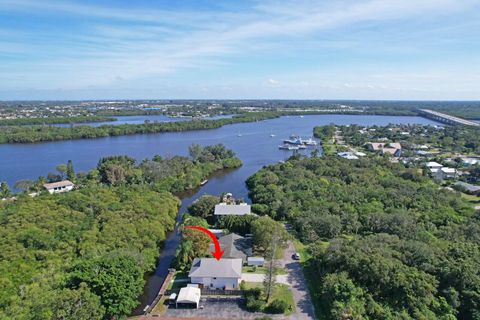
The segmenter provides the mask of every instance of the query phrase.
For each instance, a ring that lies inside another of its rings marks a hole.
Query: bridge
[[[446,114],[431,110],[427,109],[421,109],[419,110],[421,114],[421,115],[426,117],[446,124],[455,125],[459,125],[474,126],[479,127],[480,123],[475,122],[464,119]]]

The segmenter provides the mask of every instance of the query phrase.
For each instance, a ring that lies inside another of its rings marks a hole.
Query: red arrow
[[[211,252],[214,257],[218,260],[220,260],[220,259],[224,253],[224,252],[221,248],[217,238],[216,237],[212,232],[205,228],[198,226],[185,226],[185,228],[194,229],[198,230],[207,234],[213,240],[215,247],[215,251],[213,251]]]

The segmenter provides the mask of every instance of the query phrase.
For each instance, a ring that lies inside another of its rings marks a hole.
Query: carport
[[[201,295],[201,291],[199,288],[195,287],[189,287],[191,286],[187,287],[181,288],[176,301],[176,308],[182,307],[187,308],[198,308],[199,306],[200,299]]]

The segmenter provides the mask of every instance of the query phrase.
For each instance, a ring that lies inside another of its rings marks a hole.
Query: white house
[[[251,214],[251,206],[245,203],[232,205],[234,204],[219,203],[215,207],[214,215],[218,217],[218,216],[239,215],[246,215]]]
[[[44,184],[44,186],[50,194],[57,193],[67,192],[72,190],[75,186],[71,181],[67,180],[57,182]]]
[[[202,285],[206,288],[227,290],[238,289],[242,275],[242,259],[223,259],[217,260],[214,258],[195,258],[192,264],[189,274],[192,283]]]

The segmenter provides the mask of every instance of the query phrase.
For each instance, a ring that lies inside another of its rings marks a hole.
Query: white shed
[[[247,261],[248,266],[263,266],[265,261],[263,257],[249,257],[248,256]]]
[[[192,308],[193,307],[198,309],[199,305],[201,294],[201,290],[198,288],[190,286],[186,286],[188,287],[181,288],[176,301],[176,307],[188,307]]]

